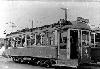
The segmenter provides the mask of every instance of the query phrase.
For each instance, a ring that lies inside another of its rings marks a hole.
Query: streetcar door
[[[62,31],[60,34],[60,41],[59,54],[59,58],[63,60],[72,59],[78,59],[78,50],[77,52],[78,48],[77,50],[78,46],[78,36],[79,30],[75,29],[69,29],[66,31]]]
[[[81,30],[81,43],[80,50],[79,54],[80,52],[80,57],[79,64],[82,63],[80,64],[85,63],[90,63],[90,46],[89,48],[91,40],[90,33],[90,31],[86,30]]]
[[[68,33],[66,29],[65,31],[61,31],[60,34],[59,49],[59,59],[64,60],[68,59],[67,58],[67,35]]]
[[[79,34],[79,30],[75,29],[71,29],[70,32],[70,45],[67,47],[70,47],[70,59],[78,59],[78,44],[79,40],[78,42]]]

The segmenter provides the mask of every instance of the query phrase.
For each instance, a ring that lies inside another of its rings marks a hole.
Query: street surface
[[[0,56],[0,69],[55,69],[53,68],[44,68],[46,67],[35,66],[31,64],[21,64],[13,62],[11,59],[5,58]]]
[[[40,66],[37,66],[32,64],[24,63],[22,64],[13,62],[11,59],[2,57],[1,55],[0,57],[0,69],[75,69],[75,68],[61,67],[57,66],[59,67],[54,67],[48,68]],[[96,66],[90,65],[85,65],[87,66],[83,66],[78,69],[100,69],[100,65],[94,65]]]

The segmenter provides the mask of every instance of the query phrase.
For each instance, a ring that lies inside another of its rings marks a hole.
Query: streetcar
[[[76,67],[81,64],[87,64],[91,63],[91,30],[90,26],[88,24],[88,19],[85,19],[81,17],[77,17],[76,21],[67,21],[63,19],[61,19],[56,23],[51,24],[49,25],[45,25],[40,27],[32,28],[27,28],[20,30],[19,30],[15,32],[11,32],[11,33],[6,35],[5,43],[5,47],[6,49],[2,55],[12,59],[14,62],[18,62],[21,63],[26,61],[35,63],[39,65],[45,65],[46,67],[55,66],[61,66]]]
[[[100,53],[99,55],[100,51],[100,28],[98,27],[95,28],[90,31],[92,31],[91,34],[91,61],[95,63],[96,63],[100,62]]]

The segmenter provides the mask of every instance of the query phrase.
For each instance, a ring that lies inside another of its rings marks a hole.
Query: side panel
[[[56,47],[48,47],[44,46],[44,47],[39,46],[35,46],[33,47],[29,47],[21,48],[9,49],[5,51],[6,56],[7,55],[14,56],[26,56],[37,57],[50,58],[56,58],[57,56],[57,52]]]
[[[82,54],[80,62],[81,64],[86,63],[90,63],[91,62],[90,51],[91,53],[91,48],[89,47],[82,47]]]
[[[100,62],[100,48],[98,47],[94,47],[92,48],[91,49],[91,60],[95,62]]]

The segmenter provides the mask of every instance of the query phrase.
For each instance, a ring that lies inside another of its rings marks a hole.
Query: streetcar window
[[[41,36],[40,35],[36,35],[36,45],[40,45],[41,43]]]
[[[15,41],[12,37],[12,42],[11,40],[12,44],[12,47],[15,47]]]
[[[17,37],[17,47],[21,47],[21,38],[19,37]]]
[[[52,37],[54,36],[50,37],[50,45],[54,45],[54,37]]]
[[[27,37],[27,45],[29,46],[31,44],[30,40],[30,36],[28,34]]]
[[[95,40],[96,42],[100,42],[100,33],[96,33],[95,36]]]
[[[47,45],[48,41],[48,39],[46,35],[45,34],[42,38],[42,45]]]
[[[91,43],[95,44],[94,43],[94,34],[91,34]]]
[[[24,46],[25,40],[25,36],[22,36],[22,46]]]
[[[60,42],[61,43],[67,43],[67,37],[61,37]]]
[[[21,42],[21,38],[18,38],[18,44],[22,43]]]
[[[60,35],[60,43],[67,43],[67,32],[62,32]]]
[[[66,49],[67,43],[67,32],[65,31],[61,33],[60,36],[60,49]]]
[[[94,47],[95,46],[94,37],[95,34],[91,33],[91,47]]]
[[[27,35],[27,39],[30,39],[30,37],[31,36]]]
[[[89,32],[87,31],[82,31],[82,45],[89,45]]]
[[[51,39],[46,32],[42,37],[42,45],[49,45]],[[40,41],[37,41],[41,43],[41,39],[41,38],[39,38]]]
[[[95,36],[95,40],[96,46],[100,46],[100,33],[96,33]]]
[[[9,38],[8,41],[7,45],[9,46],[7,47],[11,47],[11,38]]]
[[[31,44],[32,46],[35,42],[35,34],[32,34],[30,38],[31,40]]]
[[[48,45],[52,45],[51,46],[55,44],[55,38],[53,30],[52,32],[47,32],[49,33],[48,36],[48,42],[49,40]]]

